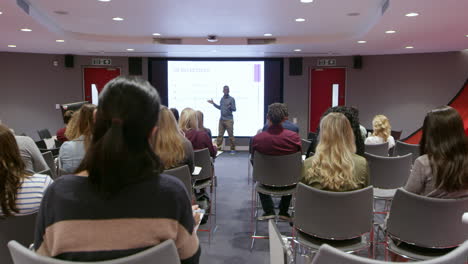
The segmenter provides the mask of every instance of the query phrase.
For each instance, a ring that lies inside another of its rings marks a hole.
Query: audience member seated
[[[359,118],[359,113],[357,108],[345,106],[338,106],[329,108],[321,117],[322,118],[330,113],[334,112],[343,114],[347,118],[351,125],[354,134],[356,150],[356,154],[364,157],[365,150],[364,141],[363,137],[359,136],[361,134]],[[311,144],[307,153],[307,157],[309,157],[311,153],[315,153],[316,144]],[[317,134],[320,134],[320,128],[317,129]]]
[[[155,143],[153,147],[154,151],[160,158],[165,170],[177,167],[187,164],[191,172],[193,172],[194,166],[194,154],[192,145],[190,141],[184,137],[183,133],[178,128],[175,118],[170,110],[166,106],[162,106],[159,113],[158,130],[155,137]]]
[[[387,117],[383,115],[376,115],[373,120],[372,125],[373,123],[373,131],[372,135],[366,138],[365,143],[366,144],[370,145],[377,144],[381,144],[387,142],[388,142],[388,147],[389,149],[393,147],[394,147],[395,143],[393,136],[391,136],[391,127],[389,121]]]
[[[256,151],[266,155],[286,155],[301,152],[301,140],[298,134],[283,127],[282,124],[286,119],[285,115],[286,111],[284,104],[278,103],[273,103],[268,108],[267,118],[269,125],[268,129],[264,132],[257,134],[252,140],[252,146],[251,150],[253,155]],[[264,213],[259,219],[260,220],[275,218],[275,214],[273,201],[270,195],[259,193],[259,195]],[[291,218],[288,212],[292,195],[288,195],[286,196],[282,196],[279,207],[279,217],[284,220],[290,221]]]
[[[177,122],[179,121],[179,111],[175,108],[170,108],[170,109],[174,116]]]
[[[421,156],[415,160],[408,182],[404,188],[409,191],[424,196],[439,198],[459,198],[468,196],[468,140],[464,133],[463,122],[458,112],[453,108],[448,106],[444,106],[428,112],[424,120],[422,131],[422,137],[420,143],[420,150]]]
[[[69,140],[67,138],[65,135],[66,129],[68,124],[70,120],[73,115],[74,111],[70,110],[69,110],[64,113],[64,119],[65,127],[64,127],[60,129],[56,132],[57,140],[62,143]]]
[[[8,217],[14,215],[26,215],[36,213],[39,209],[44,192],[53,181],[48,175],[32,174],[25,170],[25,165],[20,155],[20,151],[13,135],[7,127],[0,125],[0,213],[0,217]]]
[[[65,135],[69,140],[62,145],[59,151],[59,166],[65,173],[73,173],[78,167],[81,162],[90,143],[92,133],[94,113],[96,106],[91,104],[84,104],[78,111],[74,113],[67,127]]]
[[[18,146],[21,158],[23,160],[25,167],[25,171],[32,174],[39,172],[50,169],[43,157],[42,154],[33,139],[27,136],[19,136],[15,135],[14,137]]]
[[[283,128],[287,129],[294,132],[299,133],[299,127],[295,124],[290,121],[289,120],[289,116],[288,109],[286,104],[283,104],[285,113],[284,112],[285,118],[286,119],[282,123]],[[262,131],[266,131],[267,130],[269,126],[269,122],[267,121],[264,126],[262,130]]]
[[[197,235],[194,231],[195,222],[189,198],[184,186],[180,181],[168,175],[160,174],[163,168],[150,143],[156,132],[160,106],[160,101],[157,91],[146,80],[130,77],[118,77],[106,84],[99,97],[99,105],[96,115],[96,121],[91,143],[77,174],[63,176],[51,185],[45,196],[39,212],[34,247],[38,254],[68,260],[89,262],[113,259],[131,255],[149,248],[169,239],[173,239],[183,263],[198,263],[201,252]]]
[[[205,127],[204,126],[204,117],[203,112],[199,111],[196,111],[198,123],[199,130],[204,131],[207,133],[210,139],[212,138],[212,134],[210,129]]]
[[[315,155],[309,158],[304,161],[303,174],[302,182],[312,187],[329,191],[350,191],[363,188],[369,185],[369,173],[366,159],[356,154],[355,137],[349,121],[342,113],[329,113],[321,120],[320,127],[320,140]],[[362,135],[356,134],[359,138]]]
[[[181,113],[179,124],[180,129],[185,133],[185,137],[191,142],[194,150],[205,149],[203,148],[208,148],[211,157],[214,159],[216,156],[217,151],[213,145],[211,139],[205,131],[200,131],[198,128],[198,121],[196,111],[191,108],[185,108]]]

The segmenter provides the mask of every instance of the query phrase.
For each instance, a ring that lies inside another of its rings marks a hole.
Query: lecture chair
[[[294,238],[302,255],[310,256],[319,250],[320,246],[325,243],[330,244],[342,251],[347,252],[355,252],[367,249],[369,250],[369,255],[373,255],[372,247],[373,237],[373,193],[372,186],[357,190],[345,192],[336,192],[321,190],[299,183],[297,187],[295,206],[294,228],[296,236]]]
[[[209,212],[204,213],[208,215],[208,227],[199,229],[197,231],[208,232],[209,238],[209,243],[211,243],[211,239],[212,235],[216,230],[217,225],[216,222],[216,203],[217,195],[216,191],[217,181],[216,177],[214,174],[214,168],[210,154],[208,148],[206,148],[199,150],[194,150],[194,166],[201,167],[202,169],[198,175],[192,175],[193,185],[193,190],[198,191],[209,187],[210,193]]]
[[[15,240],[20,244],[27,247],[34,242],[35,225],[37,214],[35,213],[30,215],[18,216],[14,216],[3,219],[0,219],[0,263],[5,264],[12,264],[13,262],[8,251],[7,243],[11,240]]]
[[[41,130],[37,130],[38,135],[41,140],[45,139],[52,138],[50,131],[47,129],[39,129]]]
[[[293,263],[292,249],[289,242],[286,237],[282,236],[274,220],[270,218],[268,225],[269,234],[270,264],[284,264]]]
[[[389,251],[412,260],[428,260],[445,254],[450,250],[468,240],[468,225],[464,224],[461,219],[463,214],[468,211],[468,198],[454,199],[443,199],[427,197],[414,194],[400,188],[394,196],[386,226],[380,228],[385,229],[386,239],[386,258]],[[400,244],[394,241],[398,241],[405,242]]]
[[[398,140],[395,142],[394,153],[393,151],[393,156],[401,156],[411,153],[413,154],[412,159],[412,164],[420,155],[420,148],[419,144],[409,144]]]
[[[325,244],[320,247],[318,252],[313,260],[312,264],[387,264],[396,263],[396,262],[390,262],[366,258],[343,252],[329,245]],[[445,255],[435,258],[429,260],[423,261],[411,262],[417,264],[466,264],[468,256],[468,241],[465,241],[462,245],[450,252]],[[404,262],[397,262],[400,263]]]
[[[365,144],[365,152],[368,153],[379,156],[387,157],[389,152],[388,145],[390,144],[387,142],[379,144]]]
[[[255,239],[262,239],[267,237],[257,235],[259,209],[260,209],[258,193],[279,197],[287,195],[293,195],[296,190],[296,186],[300,179],[302,171],[302,152],[297,152],[292,154],[279,156],[265,155],[255,151],[253,159],[253,182],[255,182],[252,187],[252,199],[251,222],[251,245],[250,249],[252,250],[254,245]]]
[[[88,263],[99,264],[129,264],[127,263],[136,264],[180,264],[178,252],[173,240],[167,240],[155,246],[141,252],[125,257],[106,261],[86,262],[65,261],[48,257],[41,256],[30,250],[14,240],[8,243],[8,247],[10,251],[14,264],[84,264]]]
[[[163,171],[164,174],[167,174],[175,177],[179,179],[184,185],[186,189],[190,199],[192,199],[192,176],[189,168],[187,164],[182,166],[170,169]]]
[[[54,178],[54,181],[57,177],[57,169],[55,163],[54,158],[51,151],[46,151],[48,152],[43,152],[42,155],[48,166],[50,170],[50,174],[53,180]],[[46,174],[50,175],[47,173],[46,173]]]

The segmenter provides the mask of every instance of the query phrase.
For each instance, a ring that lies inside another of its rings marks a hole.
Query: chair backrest
[[[38,174],[40,174],[49,175],[52,179],[53,177],[52,173],[50,169],[48,169],[38,172],[36,173]]]
[[[166,170],[162,173],[174,176],[180,180],[181,180],[185,187],[189,195],[189,197],[192,197],[192,181],[191,183],[192,176],[189,168],[187,164],[182,166],[171,169]]]
[[[52,138],[51,134],[48,129],[42,129],[37,131],[40,139],[43,139]]]
[[[269,231],[269,235],[270,257],[270,264],[287,264],[287,248],[284,242],[281,234],[278,229],[277,225],[275,224],[274,220],[270,219],[268,227]]]
[[[446,199],[432,198],[418,195],[408,192],[403,189],[398,189],[393,199],[387,224],[387,230],[388,234],[402,241],[422,247],[433,248],[451,248],[463,243],[468,237],[468,225],[463,224],[461,220],[464,212],[468,211],[468,198],[458,199]]]
[[[395,144],[393,156],[401,156],[411,153],[413,154],[412,159],[414,163],[415,158],[416,160],[420,155],[419,144],[410,144],[397,140]]]
[[[401,138],[402,130],[397,131],[391,130],[391,135],[394,139],[395,140],[399,140]]]
[[[55,144],[55,148],[60,148],[63,143],[65,142],[61,141],[60,141],[56,139],[54,139]]]
[[[83,262],[67,261],[41,256],[19,244],[15,241],[10,241],[8,245],[10,252],[15,264],[83,264],[87,263],[104,264],[125,264],[129,263],[136,264],[180,264],[180,261],[177,250],[173,241],[171,240],[166,240],[158,245],[138,253],[125,257],[106,261],[88,262]]]
[[[388,142],[384,142],[386,143],[376,144],[365,144],[365,152],[375,155],[387,157],[388,155],[389,150],[388,149]]]
[[[8,251],[7,243],[11,240],[15,240],[24,246],[28,246],[34,242],[34,234],[36,218],[37,214],[32,214],[30,215],[9,217],[4,219],[0,219],[0,263],[5,264],[9,264],[13,262]]]
[[[38,148],[43,150],[47,149],[47,147],[45,142],[42,138],[41,140],[35,142]]]
[[[294,185],[298,183],[300,179],[302,171],[302,156],[300,151],[292,154],[277,156],[269,155],[265,155],[258,152],[254,152],[253,169],[253,179],[258,182],[265,185],[277,187]]]
[[[57,178],[57,169],[55,165],[54,159],[51,151],[46,151],[48,152],[43,152],[42,155],[45,161],[49,167],[50,169],[50,173],[52,178],[55,179]]]
[[[370,184],[377,188],[388,189],[393,189],[401,187],[405,185],[409,176],[411,171],[412,161],[412,154],[410,153],[404,156],[394,157],[386,157],[378,156],[367,153],[364,154],[368,162],[370,173]]]
[[[383,261],[362,257],[352,254],[347,253],[332,247],[326,244],[323,244],[315,256],[313,260],[312,264],[327,264],[331,263],[342,264],[383,264],[396,263],[392,262]],[[429,260],[412,262],[410,263],[421,264],[465,264],[468,254],[468,241],[466,241],[456,249],[440,257],[434,258]]]
[[[370,231],[372,227],[373,215],[373,190],[371,186],[358,190],[346,192],[334,192],[321,190],[299,183],[297,187],[295,207],[295,218],[294,222],[295,228],[307,234],[321,238],[341,240],[354,238]]]
[[[312,142],[310,140],[302,139],[301,138],[302,149],[302,153],[305,155],[307,152]]]
[[[205,149],[198,150],[194,150],[194,166],[197,166],[202,168],[199,174],[193,176],[193,179],[198,180],[207,179],[212,177],[213,171],[213,167],[210,154],[208,148],[203,148]]]

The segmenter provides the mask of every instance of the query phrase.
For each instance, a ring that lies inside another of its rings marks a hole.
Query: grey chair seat
[[[354,252],[369,247],[370,243],[366,236],[363,236],[352,239],[344,240],[335,240],[323,239],[313,236],[307,234],[298,230],[297,237],[298,242],[316,251],[320,248],[321,245],[326,244],[330,245],[344,252]]]
[[[270,195],[279,195],[277,196],[291,195],[295,193],[296,191],[296,185],[289,186],[283,187],[274,187],[265,185],[258,183],[257,183],[255,187],[255,190],[260,193]]]
[[[207,187],[211,186],[212,182],[212,180],[210,179],[204,179],[206,180],[202,180],[196,181],[194,185],[193,184],[193,188],[198,190],[199,189],[207,188]]]
[[[428,260],[445,255],[457,247],[446,249],[435,249],[423,248],[415,246],[402,242],[396,241],[388,237],[387,241],[389,250],[399,255],[407,257],[411,259],[420,260]]]
[[[373,196],[380,199],[387,199],[391,200],[394,196],[397,189],[388,189],[374,188],[373,191]]]

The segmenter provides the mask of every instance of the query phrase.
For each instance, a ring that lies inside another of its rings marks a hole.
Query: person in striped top
[[[13,134],[7,127],[0,125],[0,206],[0,217],[7,217],[15,215],[26,215],[36,213],[39,209],[44,193],[47,188],[53,181],[48,175],[35,174],[33,175],[26,171],[24,162],[21,158],[20,152],[17,143]]]
[[[74,175],[65,175],[56,180],[47,190],[37,217],[34,246],[38,254],[71,261],[96,261],[116,259],[142,251],[169,239],[174,241],[183,264],[198,264],[201,250],[196,232],[194,231],[195,221],[189,196],[182,182],[173,176],[161,174],[163,167],[162,162],[153,150],[151,144],[158,129],[157,124],[160,108],[160,100],[157,91],[148,82],[136,77],[119,77],[106,84],[99,97],[98,109],[95,115],[95,124],[90,145],[81,164]]]

